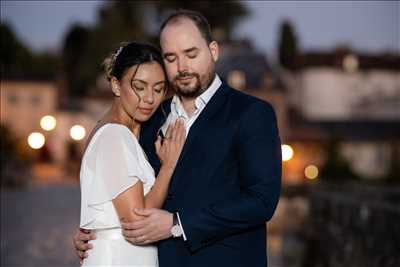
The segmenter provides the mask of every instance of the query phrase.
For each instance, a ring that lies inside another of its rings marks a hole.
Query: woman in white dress
[[[106,67],[108,76],[114,96],[112,106],[92,132],[82,160],[80,176],[81,186],[81,215],[80,228],[89,230],[95,234],[97,238],[91,241],[93,249],[88,251],[88,256],[83,262],[83,266],[130,266],[153,267],[158,266],[156,246],[135,246],[125,240],[122,234],[120,222],[137,220],[141,217],[133,212],[135,208],[161,208],[165,199],[171,177],[180,154],[186,137],[183,123],[179,120],[167,130],[165,142],[157,138],[156,149],[162,165],[157,178],[138,141],[141,123],[149,119],[161,103],[165,94],[167,83],[161,55],[157,49],[150,45],[133,42],[119,48],[107,61]]]

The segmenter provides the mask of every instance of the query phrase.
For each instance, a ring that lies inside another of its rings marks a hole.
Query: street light
[[[281,146],[282,152],[282,160],[284,161],[288,161],[292,159],[294,154],[294,150],[293,149],[290,145],[285,144]]]
[[[306,177],[307,178],[313,180],[311,179],[316,179],[318,176],[319,172],[318,168],[314,165],[310,165],[306,167],[304,172]]]
[[[84,127],[80,125],[75,125],[71,127],[70,131],[70,135],[72,139],[78,141],[82,140],[85,136],[86,135],[86,131]]]
[[[352,54],[348,54],[350,55],[346,55],[343,60],[343,66],[344,70],[350,73],[357,71],[359,67],[359,62],[358,58],[354,55]]]
[[[27,140],[29,145],[32,149],[38,149],[42,148],[45,143],[45,138],[43,134],[36,132],[34,132],[29,135]]]
[[[47,116],[42,117],[40,121],[40,125],[44,130],[49,131],[53,130],[56,126],[57,122],[55,118],[56,117],[54,117],[50,115],[45,115]]]

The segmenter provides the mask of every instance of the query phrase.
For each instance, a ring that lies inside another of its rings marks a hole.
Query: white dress
[[[101,126],[93,136],[88,145],[83,157],[80,173],[81,193],[81,212],[80,227],[93,230],[97,236],[96,240],[90,241],[94,248],[88,251],[89,257],[84,260],[83,266],[127,266],[154,267],[158,266],[157,250],[156,246],[135,246],[125,240],[122,234],[119,219],[113,204],[112,200],[132,186],[140,180],[144,186],[144,195],[149,192],[155,181],[154,171],[146,159],[145,155],[137,139],[127,127],[119,124],[110,123]]]

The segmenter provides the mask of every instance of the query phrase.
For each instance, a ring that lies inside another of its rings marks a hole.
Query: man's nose
[[[178,60],[178,72],[183,73],[188,71],[188,67],[187,62],[184,58],[182,58]]]

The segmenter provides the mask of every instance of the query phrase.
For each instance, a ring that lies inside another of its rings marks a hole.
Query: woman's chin
[[[148,121],[151,117],[153,113],[149,114],[137,114],[135,118],[136,121],[142,123]]]

